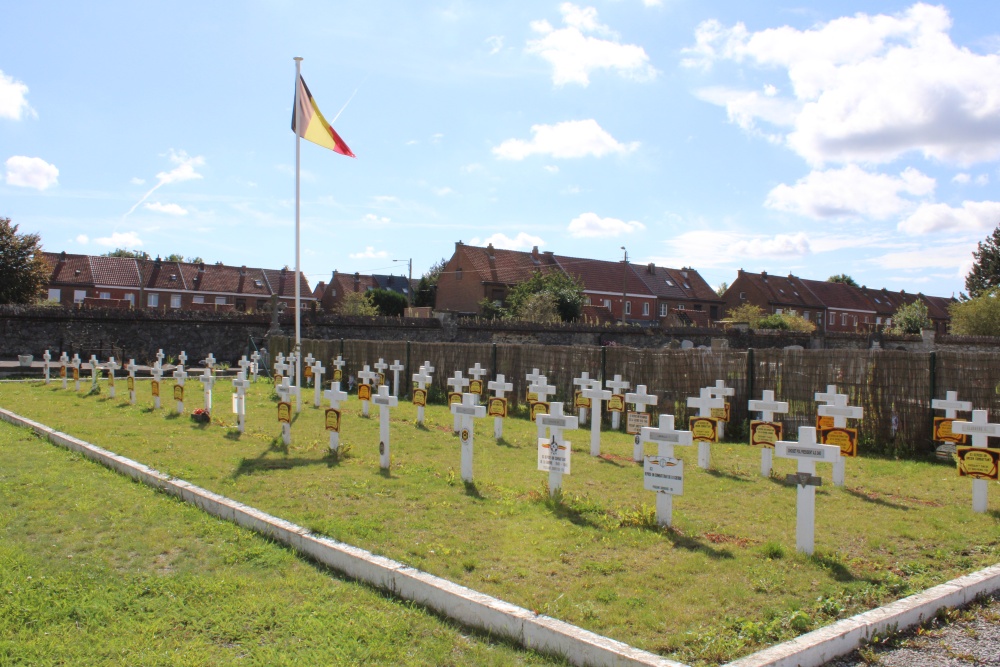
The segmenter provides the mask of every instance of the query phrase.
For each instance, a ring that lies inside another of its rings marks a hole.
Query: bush
[[[951,317],[951,333],[961,335],[1000,336],[1000,299],[994,291],[965,301],[952,304],[949,309]]]

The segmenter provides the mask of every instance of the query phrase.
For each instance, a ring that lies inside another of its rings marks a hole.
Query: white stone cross
[[[379,358],[377,362],[373,366],[378,374],[377,380],[378,380],[377,384],[380,385],[385,384],[385,372],[388,368],[388,363],[385,362],[384,358]]]
[[[433,374],[437,369],[431,364],[429,360],[425,360],[424,364],[422,366],[428,375]]]
[[[421,390],[426,390],[427,385],[432,381],[432,376],[425,366],[421,365],[418,370],[418,372],[412,375],[412,381],[417,383],[417,388]],[[424,422],[424,405],[417,405],[417,424],[421,426]]]
[[[178,356],[178,366],[185,366],[188,358],[185,351],[182,350]]]
[[[378,374],[371,370],[369,365],[365,364],[362,370],[358,372],[358,378],[361,384],[372,386],[375,382]],[[369,400],[362,400],[362,412],[365,417],[369,416]]]
[[[61,369],[60,373],[62,381],[62,388],[65,390],[67,387],[67,375],[66,368],[69,362],[69,358],[65,350],[61,355],[59,359]]]
[[[461,442],[461,474],[464,482],[473,482],[474,418],[483,418],[486,414],[486,407],[478,404],[478,395],[470,393],[463,393],[462,403],[451,403],[451,410],[454,415],[460,418],[461,424],[460,438]]]
[[[389,470],[391,465],[390,444],[390,408],[398,406],[398,398],[390,394],[388,385],[381,385],[378,389],[378,393],[374,395],[372,401],[379,406],[380,430],[380,442],[379,446],[380,460],[380,468],[384,470]]]
[[[798,432],[798,442],[790,441],[777,441],[774,453],[779,457],[797,460],[797,474],[788,476],[789,480],[797,481],[797,507],[796,538],[797,550],[811,556],[814,550],[815,516],[815,488],[822,482],[816,475],[816,461],[834,463],[841,458],[839,446],[816,444],[816,427],[799,427]]]
[[[155,409],[161,409],[160,385],[163,374],[161,363],[158,359],[151,368],[150,372],[153,379],[151,383],[151,391],[155,386],[155,391],[153,396]]]
[[[250,373],[250,370],[253,365],[252,361],[248,360],[246,355],[242,355],[241,359],[237,363],[243,373],[245,378],[249,377]]]
[[[578,427],[578,418],[574,416],[564,416],[562,402],[553,402],[550,407],[550,413],[537,415],[536,420],[540,431],[544,432],[546,428],[550,431],[550,438],[538,438],[539,454],[539,470],[549,470],[549,482],[550,496],[554,496],[561,488],[563,474],[570,474],[571,452],[571,443],[564,440],[563,429],[574,429]]]
[[[613,379],[605,382],[605,386],[612,390],[613,395],[623,395],[625,389],[629,389],[631,386],[629,382],[622,380],[622,376],[620,374],[616,374]],[[612,429],[617,430],[620,426],[621,413],[617,412],[612,412],[611,423]]]
[[[528,388],[529,393],[536,396],[536,403],[547,403],[548,395],[556,393],[556,387],[553,385],[548,385],[546,376],[540,375]],[[536,418],[536,424],[538,429],[537,438],[544,438],[546,434],[546,429]],[[529,409],[533,406],[529,405]]]
[[[405,366],[399,360],[395,360],[388,368],[393,372],[393,381],[392,388],[394,396],[399,396],[399,374],[405,370]]]
[[[130,401],[132,405],[136,405],[135,376],[137,368],[134,358],[129,360],[129,362],[125,367],[129,374],[129,378],[128,382]]]
[[[47,348],[44,352],[43,357],[44,383],[47,385],[50,381],[50,364],[52,357],[49,350]]]
[[[291,384],[297,386],[297,369],[298,357],[294,351],[291,351],[287,357],[287,361]]]
[[[188,376],[183,365],[177,365],[172,375],[176,381],[177,386],[181,387],[180,398],[181,399],[176,401],[176,408],[177,414],[183,414],[184,410],[184,405],[183,394],[185,381]]]
[[[789,411],[789,406],[787,402],[774,401],[774,390],[764,390],[762,393],[762,400],[748,400],[748,407],[750,411],[759,411],[763,422],[773,422],[774,417],[774,413],[784,414]],[[761,454],[761,475],[765,477],[769,477],[771,472],[773,460],[773,453],[771,447],[762,447]]]
[[[531,373],[526,374],[526,379],[529,384],[537,383],[538,379],[544,377],[540,372],[538,368],[533,368]]]
[[[726,386],[724,380],[717,380],[714,386],[710,387],[711,392],[711,396],[723,398],[724,402],[727,397],[735,395],[735,389]],[[720,420],[718,423],[718,436],[720,440],[724,438],[725,430],[725,422]]]
[[[96,355],[91,355],[89,362],[91,368],[92,386],[96,386],[98,381],[99,362]]]
[[[504,399],[506,392],[513,391],[513,383],[507,382],[504,374],[498,374],[495,380],[488,382],[487,387],[491,392],[493,390],[495,398]],[[500,440],[503,436],[503,418],[499,417],[494,417],[494,435],[496,440]]]
[[[210,371],[213,370],[217,362],[215,358],[213,353],[209,353],[203,361],[204,364]]]
[[[286,363],[284,359],[281,359],[279,354],[279,359],[274,362],[274,373],[275,375],[274,380],[276,385],[279,385],[284,377],[290,377],[290,364]]]
[[[315,361],[315,359],[310,351],[303,360],[303,365],[306,366],[312,367]]]
[[[204,408],[207,412],[211,413],[213,405],[212,400],[212,391],[216,378],[212,374],[212,370],[211,366],[207,366],[203,371],[203,372],[199,379],[203,386],[204,390]]]
[[[816,392],[815,401],[827,401],[825,405],[819,405],[817,411],[820,416],[830,416],[834,418],[834,428],[846,428],[848,418],[859,419],[863,418],[863,408],[848,405],[848,395],[837,393],[836,385],[828,385],[826,392]],[[833,474],[833,482],[835,486],[845,486],[846,459],[842,457],[834,463]]]
[[[988,437],[1000,437],[1000,424],[988,423],[988,412],[984,410],[972,410],[972,422],[960,421],[953,422],[952,429],[954,433],[964,435],[971,435],[971,446],[975,448],[988,448]],[[984,479],[973,479],[973,510],[978,513],[986,513],[988,502],[988,481]]]
[[[699,393],[699,397],[687,397],[687,407],[692,408],[698,408],[699,412],[698,417],[711,417],[711,408],[724,408],[725,403],[724,399],[712,397],[710,388],[702,388]],[[698,466],[704,469],[708,469],[710,465],[711,449],[709,442],[699,441]]]
[[[157,360],[157,364],[158,362],[162,367],[162,364],[165,358],[165,355],[161,347],[157,352],[155,356]]]
[[[105,365],[107,369],[109,386],[109,394],[111,398],[116,398],[115,377],[115,371],[121,367],[116,361],[114,357],[112,356]]]
[[[464,378],[460,370],[456,370],[453,376],[447,379],[446,383],[451,389],[453,394],[462,394],[464,389],[469,386],[470,382],[467,378]],[[460,429],[460,418],[458,414],[453,414],[453,432],[458,433]],[[452,403],[452,396],[449,394],[449,404]]]
[[[590,387],[591,379],[588,371],[583,371],[580,377],[573,379],[573,385],[580,388],[574,391],[582,391]],[[581,407],[578,410],[578,420],[581,425],[586,423],[587,415],[587,408]]]
[[[326,369],[322,364],[322,360],[315,360],[311,365],[314,382],[314,407],[320,407],[321,403],[321,393],[323,385],[322,378],[326,371]]]
[[[249,388],[250,383],[246,376],[246,368],[241,368],[237,375],[232,381],[232,385],[236,392],[233,396],[233,411],[237,418],[237,428],[240,433],[244,432],[245,428],[245,392]]]
[[[258,350],[255,349],[250,355],[251,363],[250,369],[252,376],[252,381],[256,382],[259,369],[259,364],[261,356]]]
[[[656,502],[657,524],[667,526],[672,525],[672,496],[683,494],[683,462],[674,457],[674,445],[689,446],[693,444],[691,432],[675,429],[674,415],[660,414],[658,427],[642,427],[640,435],[641,442],[656,442],[658,446],[657,456],[653,457],[644,457],[644,489],[657,491]]]
[[[343,373],[343,368],[346,364],[342,357],[342,355],[338,355],[332,362],[334,368],[333,375],[333,381],[340,382],[342,381]]]
[[[283,376],[280,384],[276,388],[276,392],[278,393],[280,402],[288,404],[290,414],[291,408],[291,396],[295,393],[297,388],[292,385],[289,376]],[[287,446],[291,444],[291,420],[288,422],[281,421],[283,443]],[[282,408],[279,404],[279,410]]]
[[[959,401],[957,391],[946,391],[946,399],[932,399],[932,409],[941,409],[945,410],[945,417],[951,419],[956,419],[958,411],[967,412],[972,411],[972,403],[969,401]]]
[[[485,388],[482,378],[489,375],[489,370],[482,367],[480,363],[476,362],[473,367],[468,369],[468,373],[471,377],[469,393],[474,394],[477,398],[477,403],[481,395],[485,393]]]
[[[75,353],[70,363],[70,365],[74,370],[75,391],[80,391],[80,381],[79,376],[82,363],[81,359],[77,353]]]
[[[340,403],[347,400],[348,394],[340,389],[340,382],[331,382],[331,389],[323,392],[324,397],[329,401],[330,405],[329,409],[337,412],[336,418],[337,424],[337,429],[329,431],[330,435],[329,446],[332,451],[336,452],[339,448],[340,412]]]
[[[600,456],[600,440],[602,408],[602,402],[610,399],[612,395],[612,390],[602,389],[600,380],[592,378],[582,391],[582,395],[591,400],[591,430],[590,453],[593,456]]]
[[[626,393],[624,402],[634,404],[638,413],[644,413],[647,405],[656,405],[659,397],[654,394],[648,394],[646,385],[638,385],[635,393]],[[634,441],[633,461],[637,462],[643,462],[644,458],[642,443],[638,433]]]

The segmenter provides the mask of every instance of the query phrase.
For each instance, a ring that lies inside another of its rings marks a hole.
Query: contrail
[[[362,82],[355,90],[340,110],[336,115],[330,122],[332,126],[347,107],[357,93],[361,86],[367,81],[367,76]]]

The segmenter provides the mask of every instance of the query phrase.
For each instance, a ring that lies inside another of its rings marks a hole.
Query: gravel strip
[[[949,620],[943,621],[936,620],[919,632],[913,631],[907,632],[881,645],[872,645],[826,663],[825,667],[1000,667],[1000,593],[985,599],[983,604],[974,603],[955,614],[949,614]]]

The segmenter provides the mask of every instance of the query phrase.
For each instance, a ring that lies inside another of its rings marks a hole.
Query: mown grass
[[[240,435],[231,426],[228,383],[219,382],[213,397],[218,410],[211,425],[200,425],[169,414],[174,402],[165,399],[163,412],[152,411],[146,383],[138,384],[142,405],[128,406],[126,399],[66,391],[37,383],[0,383],[0,405],[167,472],[328,535],[532,609],[682,661],[712,665],[998,561],[1000,550],[998,498],[994,495],[988,515],[972,513],[969,482],[957,478],[954,468],[936,463],[862,458],[848,462],[846,488],[823,486],[817,492],[817,552],[813,558],[795,553],[795,490],[782,481],[795,463],[778,459],[772,479],[759,476],[759,451],[742,444],[715,445],[712,471],[697,469],[695,451],[677,448],[686,465],[685,494],[674,501],[674,529],[656,528],[652,494],[642,489],[641,467],[631,462],[632,440],[624,434],[605,432],[602,458],[589,457],[589,432],[569,432],[574,447],[572,475],[565,477],[561,499],[548,499],[545,473],[536,471],[535,427],[522,419],[507,419],[503,442],[493,443],[491,419],[476,421],[475,483],[461,483],[458,439],[451,434],[451,416],[443,406],[428,406],[426,427],[416,427],[412,405],[394,409],[391,426],[393,465],[389,473],[378,470],[378,409],[364,420],[356,398],[346,404],[341,438],[346,450],[340,457],[330,455],[319,412],[307,401],[294,423],[292,446],[281,445],[272,387],[262,381],[249,390],[247,432]],[[200,393],[190,390],[189,410],[201,405]],[[829,485],[829,466],[820,466],[820,473]]]
[[[563,664],[558,661],[475,635],[409,604],[390,599],[362,585],[342,580],[307,562],[281,546],[83,460],[79,455],[41,444],[34,436],[0,421],[0,605],[0,665],[348,665],[369,664],[460,665]]]

